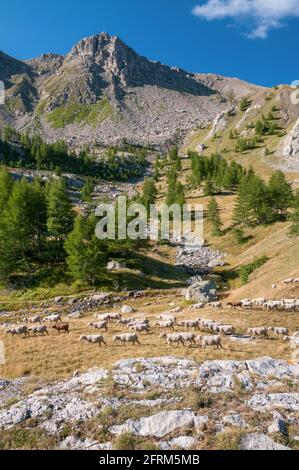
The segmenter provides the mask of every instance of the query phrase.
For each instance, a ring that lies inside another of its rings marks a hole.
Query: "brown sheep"
[[[52,328],[57,330],[58,334],[62,331],[67,332],[65,333],[69,333],[69,324],[67,323],[59,323],[61,324],[56,324],[52,326]]]

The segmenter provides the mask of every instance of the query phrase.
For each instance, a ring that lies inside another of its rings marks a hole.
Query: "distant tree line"
[[[19,133],[13,128],[6,126],[2,130],[0,142],[0,158],[5,165],[13,167],[32,169],[55,171],[58,175],[64,172],[72,173],[83,176],[90,176],[101,179],[110,180],[126,181],[132,178],[143,176],[147,162],[146,158],[147,154],[146,150],[141,148],[130,147],[131,154],[126,156],[118,155],[117,149],[113,148],[107,150],[105,154],[102,158],[96,158],[90,155],[88,149],[82,150],[78,156],[69,150],[65,142],[61,140],[55,142],[51,144],[47,143],[38,135],[30,135],[27,133]]]

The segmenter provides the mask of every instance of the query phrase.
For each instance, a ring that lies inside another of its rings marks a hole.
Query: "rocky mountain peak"
[[[112,51],[115,47],[115,43],[122,43],[123,47],[126,47],[124,43],[121,42],[119,38],[115,36],[110,36],[107,32],[102,32],[102,33],[84,38],[74,45],[70,52],[69,56],[73,58],[82,57],[82,58],[86,57],[95,58],[103,56],[103,51],[111,50]]]

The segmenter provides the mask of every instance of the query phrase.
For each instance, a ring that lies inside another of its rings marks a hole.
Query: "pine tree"
[[[39,250],[42,237],[42,228],[45,227],[45,208],[43,194],[38,182],[30,183],[24,179],[14,184],[12,191],[2,215],[0,222],[0,272],[2,276],[6,276],[12,273],[19,268],[26,268],[31,257],[34,256],[35,250]]]
[[[178,148],[177,147],[173,147],[169,152],[168,157],[169,155],[169,160],[171,161],[175,161],[179,159],[178,150]]]
[[[10,174],[5,168],[1,168],[0,171],[0,215],[1,215],[6,206],[8,200],[12,190],[13,184],[13,180]]]
[[[168,173],[167,178],[167,182],[168,188],[167,186],[166,203],[169,207],[170,206],[175,203],[176,195],[176,188],[177,174],[172,170],[171,169]]]
[[[86,218],[81,215],[77,216],[75,220],[73,230],[71,231],[66,239],[64,246],[67,254],[66,261],[69,271],[73,278],[76,280],[95,285],[99,277],[107,260],[107,242],[98,239],[95,234],[96,220],[95,216],[93,214]]]
[[[283,172],[279,170],[274,172],[269,181],[268,187],[270,194],[271,203],[272,209],[277,217],[278,218],[285,218],[287,211],[291,205],[294,197],[292,187],[290,183],[288,183]]]
[[[82,189],[82,197],[85,202],[89,202],[90,203],[92,199],[91,200],[91,196],[94,190],[94,185],[91,179],[89,178],[88,178],[85,183]]]
[[[181,207],[186,204],[186,202],[183,185],[179,182],[177,182],[175,190],[175,203],[179,205]]]
[[[208,204],[208,216],[207,214],[208,219],[212,226],[212,232],[214,236],[218,236],[221,235],[221,231],[222,223],[220,217],[220,211],[219,206],[215,198],[216,197],[211,197]]]
[[[151,204],[155,204],[157,193],[154,180],[153,178],[146,178],[144,182],[143,188],[142,201],[143,204],[146,208],[149,215],[149,213]]]
[[[214,192],[214,186],[212,181],[211,178],[208,178],[205,183],[204,188],[204,195],[207,196],[211,196]]]
[[[60,179],[52,181],[47,189],[47,226],[50,236],[53,237],[56,242],[54,248],[56,259],[61,253],[61,249],[63,245],[63,242],[72,228],[74,215],[66,185],[63,179]]]
[[[261,136],[264,132],[264,127],[262,121],[258,120],[255,125],[255,131],[256,135]]]

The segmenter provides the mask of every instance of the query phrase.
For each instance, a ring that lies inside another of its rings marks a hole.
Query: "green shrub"
[[[239,270],[239,274],[242,284],[244,284],[248,283],[250,275],[256,270],[263,266],[263,265],[270,259],[265,256],[261,256],[263,257],[258,258],[251,263],[247,265],[242,266]]]

